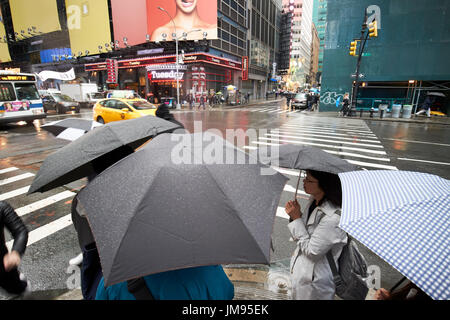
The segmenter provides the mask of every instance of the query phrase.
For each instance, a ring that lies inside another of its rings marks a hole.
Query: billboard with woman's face
[[[114,30],[114,38],[123,46],[123,39],[127,38],[127,44],[131,46],[146,42],[147,40],[154,41],[174,41],[172,35],[175,31],[180,40],[184,40],[183,33],[186,33],[186,40],[217,39],[217,1],[213,0],[131,0],[127,1],[119,0],[111,0]]]

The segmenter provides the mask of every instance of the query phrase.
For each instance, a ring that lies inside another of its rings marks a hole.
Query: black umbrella
[[[74,141],[82,136],[86,133],[94,129],[94,128],[102,126],[102,124],[92,120],[85,119],[71,118],[66,119],[52,122],[41,126],[41,128],[51,133],[57,138],[63,139],[65,140]]]
[[[217,136],[206,133],[203,137],[209,137],[202,140],[202,134],[159,135],[141,149],[107,169],[99,175],[78,195],[80,211],[87,215],[99,251],[106,286],[153,273],[196,266],[238,263],[269,263],[271,236],[277,208],[287,178],[270,168],[259,163],[244,152]],[[225,160],[235,159],[232,164]]]
[[[161,133],[172,131],[180,126],[153,116],[146,116],[135,119],[108,123],[89,132],[50,155],[44,161],[34,179],[28,193],[29,194],[36,192],[44,192],[90,175],[97,173],[96,165],[106,167],[102,164],[107,161],[111,164],[129,154],[129,150],[135,149],[150,139]]]
[[[268,164],[275,165],[286,168],[304,170],[310,170],[326,172],[334,174],[359,170],[359,167],[350,163],[345,160],[326,152],[321,149],[312,146],[302,145],[285,144],[278,147],[278,155],[272,154],[267,158],[269,159]],[[299,175],[295,196],[296,199],[297,192],[301,175]]]

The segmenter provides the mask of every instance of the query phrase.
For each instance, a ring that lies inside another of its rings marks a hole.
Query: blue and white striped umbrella
[[[340,227],[383,259],[414,283],[435,300],[450,300],[450,239],[449,235],[450,227],[450,181],[434,175],[424,173],[404,171],[359,171],[340,173],[343,200]]]

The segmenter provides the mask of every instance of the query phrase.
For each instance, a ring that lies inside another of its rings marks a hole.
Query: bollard
[[[384,110],[380,110],[380,118],[384,118],[384,111],[386,110],[382,109]]]
[[[360,118],[362,118],[363,114],[363,109],[361,109],[360,112]]]
[[[370,110],[370,118],[373,118],[374,109],[372,107]]]

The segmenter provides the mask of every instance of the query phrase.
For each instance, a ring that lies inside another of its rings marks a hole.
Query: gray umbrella
[[[172,131],[180,126],[162,119],[152,116],[146,116],[135,119],[108,123],[89,132],[50,155],[45,159],[34,179],[28,193],[29,194],[36,192],[44,192],[98,172],[95,168],[96,165],[101,165],[107,162],[112,164],[131,152],[128,151],[140,146],[149,139],[161,133]]]
[[[78,195],[79,203],[78,210],[87,215],[99,251],[106,286],[145,275],[183,268],[206,265],[238,263],[269,263],[271,236],[277,207],[287,178],[268,167],[260,164],[253,158],[218,136],[205,133],[202,141],[202,134],[160,135],[138,151],[112,166],[99,175]]]
[[[94,128],[102,126],[102,124],[92,120],[75,118],[68,118],[66,119],[52,122],[41,126],[41,128],[53,134],[57,138],[63,139],[65,140],[74,141],[89,131],[94,129]]]
[[[269,156],[269,162],[263,161],[266,163],[286,168],[304,170],[310,170],[326,172],[334,174],[359,170],[359,167],[350,163],[345,160],[326,152],[321,149],[312,146],[302,145],[285,144],[278,147],[278,155],[273,154]],[[298,187],[301,175],[300,174],[297,184],[297,189]],[[294,200],[296,197],[297,191],[296,189]]]

